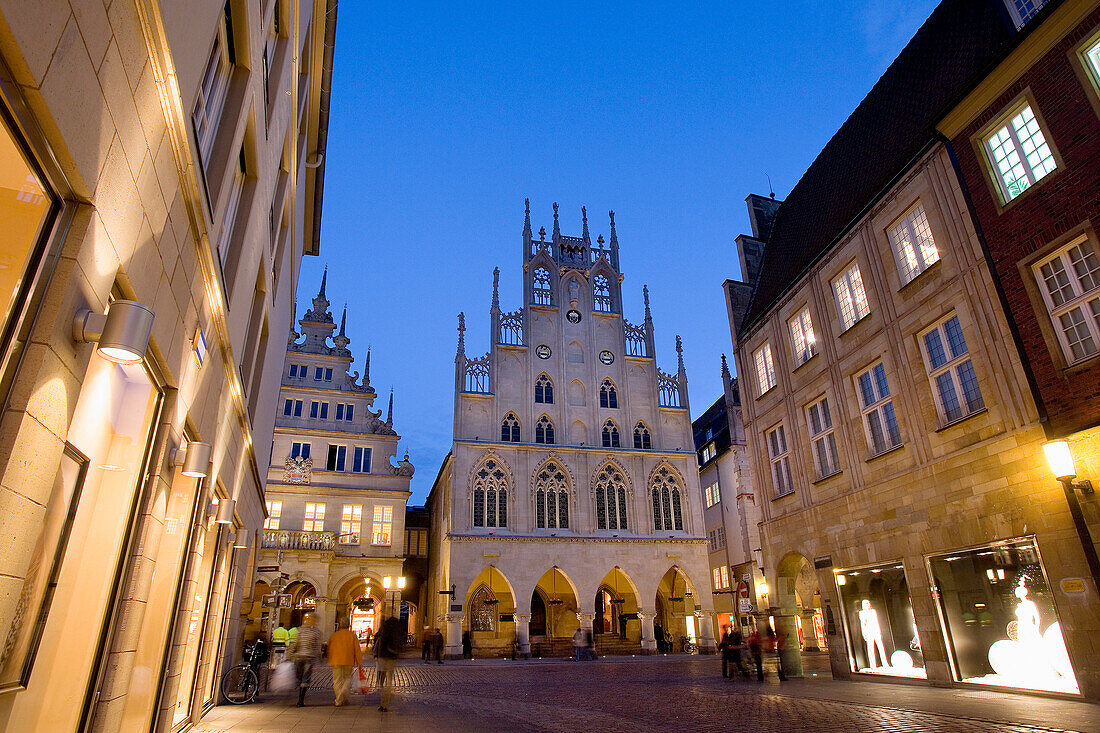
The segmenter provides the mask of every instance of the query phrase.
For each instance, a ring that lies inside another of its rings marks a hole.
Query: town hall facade
[[[690,639],[705,653],[715,650],[706,542],[681,346],[677,337],[677,370],[668,374],[657,367],[647,290],[643,323],[634,325],[624,317],[614,212],[610,213],[610,242],[591,241],[584,208],[581,237],[561,235],[556,204],[551,238],[533,234],[528,203],[523,232],[524,306],[512,312],[501,311],[498,292],[499,270],[494,272],[489,353],[473,359],[466,354],[464,316],[459,315],[453,448],[443,463],[428,500],[431,522],[428,618],[445,627],[447,655],[460,655],[462,634],[470,632],[474,657],[513,653],[563,654],[578,626],[593,630],[597,653],[655,653],[662,635],[677,652]]]

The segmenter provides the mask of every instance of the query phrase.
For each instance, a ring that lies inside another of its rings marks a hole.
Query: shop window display
[[[951,646],[955,678],[964,682],[1069,693],[1079,692],[1059,624],[1050,588],[1033,538],[1025,538],[929,558],[944,633]]]
[[[847,631],[849,657],[852,671],[857,673],[919,678],[926,677],[907,581],[901,563],[867,568],[837,571],[835,576]]]

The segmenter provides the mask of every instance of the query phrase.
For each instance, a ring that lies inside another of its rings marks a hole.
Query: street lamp
[[[1066,498],[1094,583],[1094,590],[1100,594],[1100,559],[1097,555],[1089,530],[1084,518],[1076,492],[1080,491],[1085,495],[1095,494],[1090,480],[1075,481],[1077,475],[1068,443],[1064,441],[1053,441],[1044,445],[1044,450],[1052,471],[1057,479],[1061,482]]]

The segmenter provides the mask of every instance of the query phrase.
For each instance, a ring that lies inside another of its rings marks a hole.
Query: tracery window
[[[492,632],[496,630],[495,622],[497,618],[496,603],[487,603],[491,600],[495,600],[489,588],[483,585],[478,588],[471,599],[470,606],[470,631],[475,632]]]
[[[655,473],[650,487],[655,531],[676,530],[680,531],[684,530],[683,515],[679,482],[674,473],[667,466],[663,466]]]
[[[533,291],[534,303],[538,305],[552,305],[550,272],[545,267],[537,267],[533,274]]]
[[[535,484],[536,516],[536,527],[541,528],[568,528],[569,524],[568,513],[568,493],[566,476],[561,467],[555,462],[549,462],[537,473]]]
[[[518,420],[514,413],[509,412],[502,421],[501,428],[501,442],[520,442],[520,428]]]
[[[606,448],[612,447],[616,448],[620,447],[620,436],[618,427],[612,420],[608,419],[603,425],[602,434],[602,446]]]
[[[554,433],[554,426],[548,416],[544,415],[536,422],[535,431],[535,443],[551,444],[555,444]]]
[[[617,408],[617,394],[615,384],[609,379],[605,378],[600,389],[600,408]]]
[[[504,468],[497,459],[491,457],[486,459],[475,473],[473,495],[473,526],[478,527],[507,527],[507,499],[508,477]]]
[[[543,404],[553,404],[553,383],[547,375],[544,373],[539,375],[535,383],[535,402]]]
[[[634,449],[645,450],[651,449],[651,437],[648,428],[643,422],[639,421],[636,425],[633,432],[634,436]]]
[[[597,473],[595,481],[595,489],[597,524],[597,529],[628,529],[627,518],[625,482],[622,475],[614,466],[609,464],[604,467]]]
[[[603,275],[597,275],[593,280],[594,310],[602,312],[612,312],[612,302],[608,279]]]

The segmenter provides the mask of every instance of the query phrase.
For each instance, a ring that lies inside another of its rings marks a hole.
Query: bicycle
[[[222,695],[225,701],[236,705],[246,704],[254,701],[259,691],[259,676],[257,672],[258,667],[266,658],[266,646],[260,641],[245,649],[244,656],[245,661],[231,668],[223,675],[220,687]]]
[[[681,639],[681,651],[687,654],[695,654],[699,651],[697,646],[688,636],[683,636]]]

